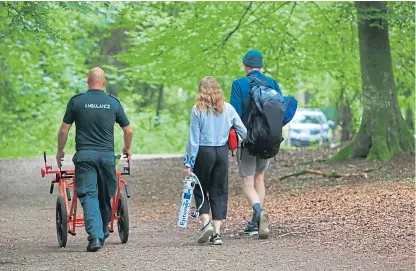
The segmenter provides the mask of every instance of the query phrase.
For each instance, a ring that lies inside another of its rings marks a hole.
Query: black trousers
[[[198,177],[203,189],[205,200],[200,210],[200,214],[209,214],[209,210],[211,209],[213,220],[221,220],[225,219],[227,214],[228,194],[228,145],[219,147],[201,146],[200,145],[193,172]],[[199,207],[202,201],[202,195],[199,186],[197,185],[194,190],[196,207]]]

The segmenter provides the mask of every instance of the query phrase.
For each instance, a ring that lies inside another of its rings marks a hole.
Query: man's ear
[[[90,79],[91,78],[87,77],[86,81],[89,86],[90,83]]]
[[[103,83],[103,88],[106,84],[106,80],[104,78]]]

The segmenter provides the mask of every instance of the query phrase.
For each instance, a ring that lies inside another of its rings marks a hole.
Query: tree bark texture
[[[415,140],[401,114],[396,93],[393,74],[389,37],[388,23],[386,18],[387,12],[386,2],[355,2],[359,17],[358,28],[361,73],[363,93],[363,114],[361,124],[358,132],[353,141],[349,144],[333,157],[333,160],[339,160],[358,157],[370,160],[390,160],[393,155],[400,152],[414,151],[415,145]]]

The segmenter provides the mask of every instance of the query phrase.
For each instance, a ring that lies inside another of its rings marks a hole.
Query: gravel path
[[[178,191],[162,185],[167,179],[179,179],[181,159],[162,159],[144,162],[137,160],[133,161],[133,175],[126,178],[132,189],[132,198],[128,200],[130,217],[130,238],[127,244],[121,244],[116,231],[109,239],[103,249],[97,253],[85,253],[86,235],[83,228],[78,228],[78,236],[68,236],[68,245],[65,249],[58,248],[55,227],[55,213],[56,191],[54,195],[49,194],[50,177],[42,179],[40,173],[42,158],[32,159],[0,160],[0,270],[89,270],[113,270],[117,269],[130,270],[408,270],[414,270],[414,250],[405,255],[401,253],[387,254],[368,251],[364,253],[339,243],[324,244],[319,235],[274,235],[266,241],[238,235],[231,231],[225,233],[225,244],[219,247],[203,246],[194,243],[197,232],[194,226],[186,230],[176,228],[169,215],[165,221],[163,212],[157,214],[160,220],[144,219],[143,213],[149,212],[155,215],[156,210],[143,210],[148,203],[165,201],[170,204],[179,198]],[[232,183],[229,189],[234,189]]]

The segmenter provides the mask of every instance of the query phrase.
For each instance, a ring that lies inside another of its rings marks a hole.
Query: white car
[[[296,112],[292,121],[287,124],[284,128],[286,131],[286,138],[285,140],[287,144],[299,147],[311,145],[317,143],[321,144],[329,141],[329,133],[330,125],[326,117],[320,109],[299,108]]]

